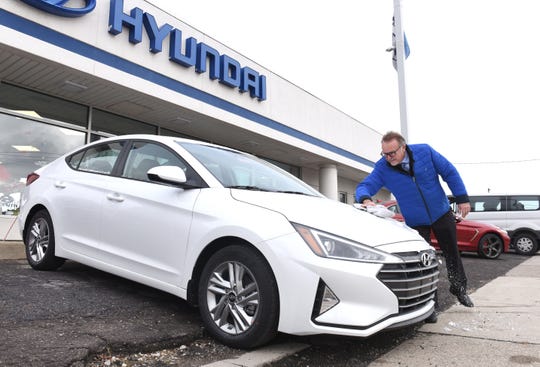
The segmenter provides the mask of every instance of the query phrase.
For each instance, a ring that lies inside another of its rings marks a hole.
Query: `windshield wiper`
[[[235,185],[231,186],[227,186],[227,188],[236,189],[246,190],[259,191],[270,191],[268,190],[257,186],[243,185]]]
[[[307,193],[298,191],[282,190],[277,190],[273,192],[275,192],[279,193],[294,194],[310,196],[313,196]]]
[[[288,190],[274,190],[266,189],[261,187],[248,185],[235,185],[231,186],[227,186],[227,188],[246,190],[272,192],[278,193],[293,194],[311,196],[313,196],[309,194],[304,192]]]

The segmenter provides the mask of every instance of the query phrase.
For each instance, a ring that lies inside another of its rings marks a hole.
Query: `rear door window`
[[[68,156],[67,162],[70,167],[77,170],[93,173],[110,175],[122,149],[123,142],[110,142],[92,146],[69,157]]]

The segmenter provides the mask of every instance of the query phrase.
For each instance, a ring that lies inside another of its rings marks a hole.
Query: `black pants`
[[[458,249],[457,244],[457,235],[455,218],[453,212],[449,211],[430,226],[422,226],[414,227],[425,240],[430,244],[430,233],[432,229],[438,243],[438,245],[442,252],[445,260],[450,288],[451,292],[455,294],[465,292],[467,288],[467,279]]]

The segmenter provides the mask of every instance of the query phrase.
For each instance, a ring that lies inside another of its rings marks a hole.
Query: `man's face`
[[[390,141],[381,143],[382,148],[381,155],[385,157],[387,161],[393,166],[395,166],[401,163],[405,156],[405,147],[399,145],[398,141],[394,139]]]

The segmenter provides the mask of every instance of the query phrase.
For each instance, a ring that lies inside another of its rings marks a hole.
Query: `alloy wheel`
[[[499,257],[503,251],[504,246],[501,238],[495,234],[490,233],[483,236],[480,241],[479,246],[479,251],[481,256],[490,259],[495,259]]]
[[[49,246],[49,228],[48,224],[46,220],[42,218],[38,218],[32,225],[28,239],[28,243],[29,253],[32,259],[36,262],[40,262],[44,257],[46,253]]]
[[[252,325],[257,315],[260,300],[259,287],[251,271],[241,263],[230,261],[217,266],[209,280],[207,290],[207,302],[209,311],[214,322],[220,329],[229,334],[235,335],[247,331]]]

